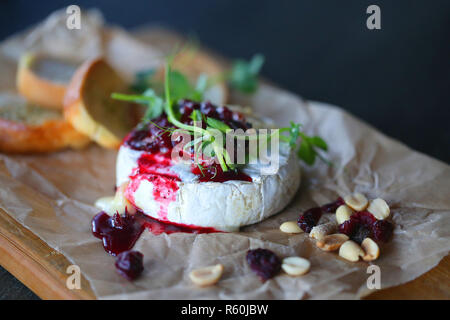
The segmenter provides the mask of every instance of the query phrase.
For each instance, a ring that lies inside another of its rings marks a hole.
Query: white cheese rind
[[[299,186],[301,178],[299,163],[295,153],[285,148],[280,148],[280,167],[277,173],[272,175],[261,175],[259,171],[260,165],[248,165],[243,171],[253,178],[253,182],[240,181],[214,182],[201,182],[195,181],[195,177],[190,171],[188,166],[178,165],[170,168],[177,173],[182,181],[177,183],[179,188],[176,196],[176,200],[170,203],[167,209],[167,221],[175,223],[205,227],[211,227],[223,231],[236,231],[242,226],[253,224],[259,222],[280,211],[291,201]],[[133,194],[134,198],[134,204],[146,214],[157,219],[162,219],[158,214],[159,205],[152,196],[153,188],[152,183],[143,179]],[[137,166],[137,161],[143,152],[130,149],[126,146],[122,146],[119,151],[117,162],[117,186],[129,180],[129,176]]]

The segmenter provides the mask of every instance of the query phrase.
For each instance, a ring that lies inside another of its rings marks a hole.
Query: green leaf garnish
[[[214,118],[208,117],[207,118],[207,125],[212,128],[216,129],[224,133],[231,129],[228,125],[221,121]]]
[[[131,86],[131,89],[136,92],[141,93],[142,93],[149,88],[153,86],[152,81],[153,76],[155,75],[156,71],[154,68],[150,69],[141,71],[136,74],[135,80]]]
[[[235,61],[230,72],[228,81],[232,87],[244,93],[249,94],[253,93],[257,90],[258,86],[258,74],[264,62],[264,58],[261,54],[257,54],[248,62],[243,60],[239,60]]]
[[[146,105],[147,107],[146,111],[142,120],[145,123],[153,119],[158,117],[162,114],[163,110],[163,100],[158,96],[156,94],[153,89],[146,89],[142,95],[132,95],[117,93],[112,93],[111,96],[113,99],[131,102],[142,104]]]
[[[190,98],[190,97],[194,91],[188,80],[181,72],[174,70],[170,72],[170,88],[172,97],[171,98],[172,100],[177,101],[180,99],[186,98]]]
[[[307,140],[303,140],[300,145],[300,147],[297,154],[298,154],[299,158],[309,165],[313,165],[315,161],[316,156],[316,152],[315,151]]]
[[[309,138],[309,142],[315,146],[325,151],[329,150],[328,149],[328,147],[326,143],[322,138],[317,136],[314,136]]]
[[[171,134],[176,130],[185,130],[189,135],[200,134],[200,138],[195,139],[184,146],[185,150],[192,147],[194,151],[194,159],[201,172],[203,168],[197,161],[201,153],[217,159],[223,171],[236,170],[236,165],[232,161],[225,147],[226,139],[216,139],[217,129],[224,135],[232,129],[225,123],[218,119],[207,117],[198,110],[194,109],[190,117],[194,121],[194,125],[190,125],[180,122],[179,109],[174,107],[180,99],[187,99],[199,102],[203,101],[203,93],[215,82],[208,79],[205,75],[201,75],[198,79],[195,87],[190,84],[186,76],[175,70],[171,70],[171,60],[166,61],[164,82],[159,84],[151,80],[154,72],[148,71],[137,75],[141,83],[151,84],[154,89],[140,87],[141,94],[130,94],[112,93],[112,98],[146,105],[147,107],[142,123],[151,123],[158,127],[152,120],[165,112],[169,122],[178,128],[162,128],[162,132]],[[291,122],[289,127],[282,128],[278,130],[280,140],[289,144],[295,150],[298,146],[297,154],[299,158],[309,165],[313,165],[317,157],[330,165],[332,165],[317,151],[321,150],[327,151],[328,147],[325,141],[317,136],[309,136],[301,130],[301,125]],[[227,79],[232,87],[246,93],[254,93],[258,87],[258,74],[264,62],[262,55],[256,55],[248,62],[241,60],[235,62],[231,71],[221,78]],[[236,140],[259,140],[258,149],[260,146],[259,142],[267,143],[276,133],[251,135],[235,136]],[[201,120],[207,123],[206,130],[196,124]],[[163,93],[158,96],[157,89],[159,85]],[[249,160],[249,155],[245,154],[245,159]]]

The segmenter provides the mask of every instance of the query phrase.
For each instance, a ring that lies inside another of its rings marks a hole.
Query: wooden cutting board
[[[86,279],[82,276],[81,289],[77,290],[69,290],[66,286],[66,279],[70,275],[66,273],[67,267],[72,264],[61,254],[50,247],[43,241],[30,231],[17,222],[4,211],[0,209],[0,264],[29,288],[42,299],[97,299]],[[442,260],[438,266],[420,277],[406,284],[376,292],[367,297],[367,299],[450,299],[450,255]]]
[[[83,276],[80,290],[69,290],[66,286],[66,281],[69,275],[66,271],[70,263],[65,256],[54,250],[38,237],[12,218],[0,208],[0,264],[29,288],[42,299],[97,299],[88,282]],[[370,295],[367,299],[450,299],[450,256],[446,256],[437,267],[413,281],[403,285],[379,291]],[[160,43],[159,47],[166,45],[168,51],[175,43],[180,42],[180,36],[163,29],[153,29],[143,28],[133,34],[140,40],[151,44]],[[217,55],[211,55],[223,64],[227,64],[226,60]]]

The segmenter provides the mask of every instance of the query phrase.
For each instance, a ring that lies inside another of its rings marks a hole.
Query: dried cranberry
[[[263,282],[273,277],[280,272],[281,268],[281,260],[276,254],[269,250],[260,248],[259,249],[249,250],[247,253],[246,258],[247,262],[252,270],[258,275]]]
[[[136,279],[142,272],[144,268],[143,265],[143,255],[140,251],[130,250],[129,251],[125,251],[119,254],[115,263],[115,266],[118,273],[130,281]]]
[[[345,202],[342,197],[339,197],[338,199],[333,202],[321,206],[322,211],[326,213],[335,213],[338,207],[345,204]]]
[[[361,224],[367,226],[369,226],[376,222],[377,220],[370,212],[366,211],[360,211],[362,212],[357,212],[351,216],[351,218],[356,220]]]
[[[383,242],[387,242],[392,235],[394,226],[389,222],[385,220],[377,220],[370,212],[366,211],[357,212],[352,215],[350,219],[339,225],[339,232],[345,234],[351,238],[354,242],[361,243],[365,238],[369,237],[377,241]]]
[[[320,207],[317,207],[309,209],[308,210],[304,212],[302,216],[299,217],[298,222],[299,227],[305,232],[307,233],[311,232],[312,228],[316,226],[322,215],[322,211]]]
[[[354,220],[350,219],[346,221],[339,225],[339,232],[344,234],[350,237],[353,234],[357,227],[357,223],[356,220]]]
[[[369,226],[359,225],[353,233],[350,238],[354,241],[359,244],[361,244],[364,239],[369,237],[370,238],[372,234],[371,226]]]
[[[391,237],[392,236],[394,227],[393,224],[388,221],[384,220],[378,220],[380,221],[376,221],[373,225],[373,234],[374,240],[382,242],[387,242]]]

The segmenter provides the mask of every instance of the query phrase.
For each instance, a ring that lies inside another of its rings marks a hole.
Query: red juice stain
[[[141,183],[145,180],[151,183],[153,188],[152,192],[153,200],[159,204],[159,208],[158,215],[162,220],[167,219],[168,207],[171,202],[176,201],[177,192],[179,188],[177,183],[182,180],[175,176],[162,175],[150,174],[139,174],[130,177],[130,182],[127,187],[125,191],[125,197],[136,207],[138,207],[135,202],[135,198],[134,195],[138,188]]]
[[[92,232],[94,236],[102,240],[105,251],[114,256],[131,249],[139,238],[145,228],[156,235],[164,233],[169,234],[179,232],[199,234],[206,233],[223,232],[212,228],[163,222],[150,217],[139,211],[133,215],[126,213],[122,216],[117,213],[111,216],[102,211],[95,216],[92,221]]]
[[[146,215],[141,212],[137,213],[140,214],[145,227],[151,232],[156,235],[162,234],[163,233],[170,234],[179,232],[199,234],[204,233],[210,233],[223,232],[210,227],[202,227],[191,225],[164,222],[153,218]]]

